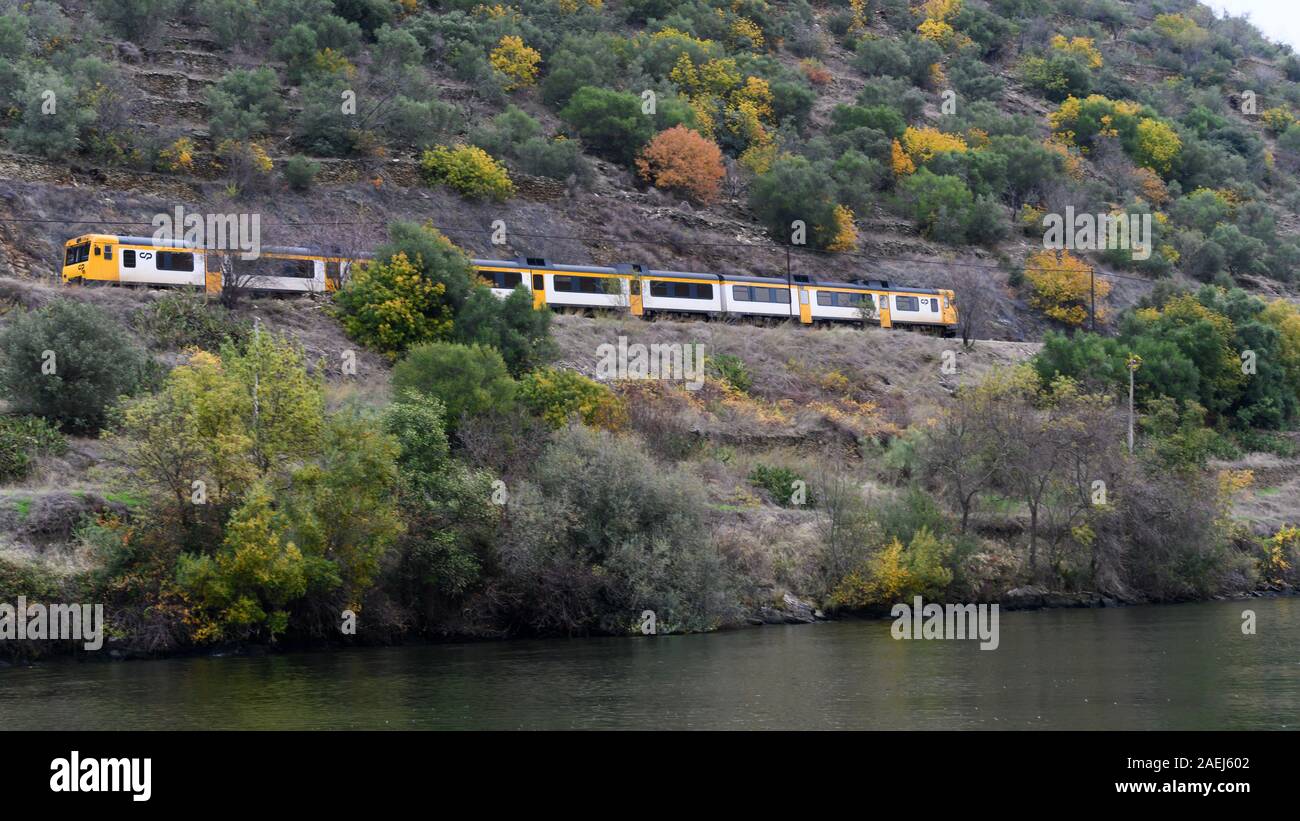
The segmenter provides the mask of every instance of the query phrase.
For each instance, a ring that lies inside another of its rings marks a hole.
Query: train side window
[[[194,257],[193,253],[169,252],[158,252],[157,257],[157,269],[166,271],[189,272],[194,271]]]
[[[939,309],[939,301],[938,297],[934,297],[930,299],[931,309],[931,313],[938,313]]]
[[[697,284],[695,287],[695,294],[693,298],[705,300],[709,300],[713,299],[713,286],[710,284]]]
[[[136,268],[136,251],[128,249],[123,251],[122,256],[122,266],[128,268]]]
[[[886,295],[881,295],[879,299],[879,306],[881,310],[886,310],[890,307],[889,302],[889,297]]]
[[[788,288],[770,289],[770,295],[776,297],[770,300],[772,301],[787,305],[789,305],[791,301],[790,292]]]
[[[556,292],[570,292],[574,290],[570,276],[556,275],[553,278],[553,287]]]
[[[113,246],[109,245],[104,247],[104,251],[103,255],[105,260],[113,260]]]
[[[632,279],[630,285],[630,294],[636,296],[641,296],[641,279]]]
[[[898,311],[919,311],[919,301],[916,297],[904,296],[895,296],[895,306]]]
[[[532,277],[532,286],[534,291],[544,291],[544,275],[540,274],[534,274]]]
[[[652,281],[650,289],[652,297],[667,297],[671,296],[670,291],[670,283],[662,281]]]
[[[286,278],[314,278],[314,266],[311,260],[298,260],[288,259],[282,261],[278,276]]]
[[[832,306],[834,303],[834,295],[828,292],[819,292],[817,294],[817,304],[821,306]]]
[[[93,254],[96,256],[100,256],[101,254],[101,250],[100,246],[94,246],[93,250]]]
[[[733,298],[737,301],[759,301],[754,298],[753,291],[759,290],[748,286],[733,286]]]
[[[498,280],[498,287],[513,290],[522,283],[522,273],[515,271],[506,271],[502,272],[497,272]]]

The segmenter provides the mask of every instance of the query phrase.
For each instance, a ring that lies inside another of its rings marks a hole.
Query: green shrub
[[[704,489],[692,475],[653,461],[638,442],[604,432],[578,427],[560,430],[534,466],[530,478],[511,494],[499,548],[503,615],[529,632],[569,634],[593,631],[624,633],[636,630],[644,610],[654,610],[659,632],[714,629],[735,620],[739,574],[727,566],[708,538]]]
[[[935,174],[927,168],[921,168],[917,172],[906,177],[898,184],[899,202],[925,235],[948,243],[959,244],[967,240],[967,228],[972,216],[975,200],[965,182],[959,177]]]
[[[517,388],[498,352],[487,346],[434,342],[414,346],[394,367],[392,378],[393,392],[399,396],[409,390],[439,399],[446,408],[447,429],[454,432],[463,419],[505,410],[513,401]]]
[[[105,22],[121,37],[138,42],[144,39],[174,13],[178,5],[177,0],[94,0],[93,8],[96,16]]]
[[[783,156],[778,158],[769,171],[755,179],[750,188],[749,201],[757,219],[767,228],[773,238],[786,243],[790,243],[795,220],[805,223],[807,244],[823,249],[833,241],[836,233],[835,200],[836,184],[825,169],[801,156]]]
[[[740,357],[728,353],[708,358],[707,363],[709,371],[714,375],[724,380],[732,387],[739,391],[747,393],[752,386],[752,377],[746,365]]]
[[[376,259],[386,259],[404,252],[423,277],[444,288],[444,299],[453,311],[459,311],[469,296],[473,283],[473,275],[468,258],[463,251],[433,227],[412,222],[397,221],[389,225],[389,241],[375,250]]]
[[[42,455],[60,455],[67,451],[67,444],[62,434],[42,418],[30,416],[0,417],[0,481],[11,481],[23,478],[27,475],[32,457]]]
[[[229,49],[246,40],[250,32],[256,30],[261,21],[261,14],[257,0],[198,0],[195,6],[195,11],[199,19],[212,33],[217,42],[223,47]]]
[[[173,350],[194,347],[210,351],[217,351],[228,342],[240,343],[249,336],[249,328],[247,323],[234,317],[226,307],[197,296],[179,293],[170,293],[151,304],[138,315],[136,322],[141,329],[153,337],[155,344],[160,348]]]
[[[799,474],[790,468],[779,466],[770,466],[759,463],[754,466],[749,475],[748,482],[766,491],[776,503],[786,507],[800,504],[799,495],[803,496],[802,505],[810,507],[816,503],[806,480]]]
[[[933,496],[913,484],[901,496],[886,503],[875,511],[875,518],[878,522],[886,539],[896,539],[909,544],[922,531],[944,538],[954,529]]]
[[[420,612],[428,612],[426,597],[430,590],[443,597],[457,598],[478,584],[489,557],[499,509],[492,501],[493,491],[490,474],[468,469],[451,458],[448,439],[444,429],[444,407],[438,399],[412,392],[399,397],[385,412],[385,429],[399,444],[400,503],[406,530],[397,543],[396,587],[403,598],[421,605]]]
[[[286,162],[282,172],[290,188],[296,191],[304,192],[310,190],[314,184],[315,178],[320,169],[320,164],[301,155],[295,155]]]
[[[274,70],[263,67],[255,69],[237,69],[226,74],[206,93],[209,110],[209,127],[214,143],[226,139],[244,140],[264,134],[276,126],[283,109],[279,94],[279,83]]]
[[[928,599],[941,598],[953,580],[952,559],[955,545],[934,535],[924,526],[906,544],[897,536],[876,550],[868,560],[841,579],[829,596],[831,606],[851,609],[889,605],[901,601],[908,601],[918,595]]]
[[[551,311],[534,309],[532,293],[525,288],[517,288],[504,300],[497,297],[485,286],[474,290],[455,319],[453,334],[455,341],[467,344],[479,344],[492,347],[500,353],[512,375],[518,376],[549,361],[555,353],[555,346],[550,334]]]
[[[1021,80],[1028,86],[1054,102],[1060,102],[1071,96],[1085,97],[1091,91],[1091,73],[1081,59],[1075,55],[1057,52],[1045,57],[1029,57],[1022,61],[1019,70]]]
[[[882,132],[891,138],[901,138],[907,125],[904,118],[897,110],[889,106],[881,105],[866,107],[859,106],[837,105],[831,112],[832,125],[830,133],[839,133],[861,127],[873,128]]]
[[[90,106],[78,104],[80,90],[75,83],[57,69],[51,68],[31,73],[21,94],[22,114],[16,125],[4,131],[6,138],[17,151],[59,159],[75,152],[80,148],[84,132],[92,126],[96,118],[95,110]],[[53,112],[47,112],[44,108],[47,99],[56,103]]]
[[[658,129],[658,122],[664,119],[662,106],[657,106],[655,117],[642,113],[642,101],[635,94],[588,86],[584,86],[575,92],[560,113],[561,118],[574,128],[593,152],[621,164],[630,165],[639,151]],[[667,123],[666,128],[680,123]]]
[[[510,160],[526,173],[562,180],[574,175],[580,182],[589,180],[592,173],[577,141],[560,138],[552,140],[543,136],[540,123],[525,112],[512,105],[485,126],[477,129],[471,134],[471,142],[497,157]]]
[[[301,109],[294,121],[293,126],[296,143],[313,154],[323,156],[345,156],[354,151],[362,135],[356,127],[356,117],[342,113],[343,94],[349,89],[349,84],[343,79],[332,77],[313,79],[303,84],[300,95]]]
[[[369,263],[354,270],[344,288],[336,293],[335,302],[339,317],[349,337],[383,353],[392,359],[413,345],[448,337],[452,326],[451,311],[444,298],[445,289],[424,277],[403,251],[385,261]]]
[[[0,556],[0,600],[12,603],[19,596],[26,596],[29,600],[40,601],[59,600],[61,587],[59,578],[51,571],[42,565],[26,561],[16,562]],[[5,642],[5,644],[21,645],[23,642]]]
[[[420,101],[399,95],[394,101],[384,120],[383,133],[390,143],[411,145],[423,149],[428,148],[458,132],[463,125],[463,116],[460,110],[453,105],[437,100]]]
[[[102,427],[107,409],[122,395],[131,394],[144,385],[151,374],[151,364],[142,351],[127,341],[125,329],[99,308],[60,298],[36,311],[17,316],[0,334],[0,392],[16,410],[37,414],[74,433],[91,433]]]
[[[527,374],[520,380],[518,396],[522,405],[553,428],[563,427],[575,418],[590,426],[615,429],[621,426],[625,412],[622,404],[607,386],[568,369],[540,368]]]
[[[910,60],[908,54],[899,43],[890,38],[868,37],[860,40],[855,49],[854,66],[865,74],[873,76],[885,75],[901,77],[908,76],[910,69]]]

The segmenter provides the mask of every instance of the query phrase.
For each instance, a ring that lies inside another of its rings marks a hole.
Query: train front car
[[[952,290],[891,288],[881,300],[882,306],[887,296],[891,326],[936,333],[945,336],[953,335],[956,324],[956,311]]]
[[[205,280],[205,260],[203,250],[184,242],[161,242],[151,238],[98,234],[88,234],[66,241],[61,279],[66,283],[120,283],[203,287]]]

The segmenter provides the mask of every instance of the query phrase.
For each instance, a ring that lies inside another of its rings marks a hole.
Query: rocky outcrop
[[[809,602],[801,599],[787,592],[782,595],[779,604],[761,606],[746,619],[751,625],[774,624],[808,624],[827,619],[824,613]]]
[[[1092,591],[1072,592],[1051,591],[1039,586],[1028,585],[1008,590],[999,599],[999,604],[1006,610],[1024,610],[1046,608],[1065,608],[1110,607],[1118,606],[1121,602]]]

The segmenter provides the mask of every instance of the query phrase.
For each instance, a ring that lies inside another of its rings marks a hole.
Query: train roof
[[[186,248],[201,250],[207,250],[205,245],[182,239],[161,239],[153,237],[105,234],[85,234],[69,240],[66,244],[75,244],[88,241],[113,241],[121,244],[157,247]],[[286,246],[264,245],[259,248],[262,253],[279,254],[289,254],[303,256],[337,257],[342,255],[342,251],[329,251],[301,246]],[[349,258],[372,258],[372,254],[367,252],[349,256]]]
[[[644,268],[638,265],[620,264],[613,267],[574,265],[552,263],[545,259],[520,257],[513,260],[472,259],[471,264],[480,267],[539,269],[580,273],[624,274],[638,273],[648,278],[684,278],[714,280],[737,283],[750,283],[772,287],[786,286],[792,283],[783,277],[769,277]],[[852,291],[940,295],[942,291],[935,289],[900,287],[892,287],[885,283],[846,282],[822,280],[794,280],[799,284],[815,287],[847,289]]]
[[[581,273],[594,273],[613,274],[618,273],[618,269],[614,267],[560,264],[538,259],[530,260],[521,257],[511,260],[471,259],[471,264],[480,267],[542,269],[554,271],[567,271]]]

